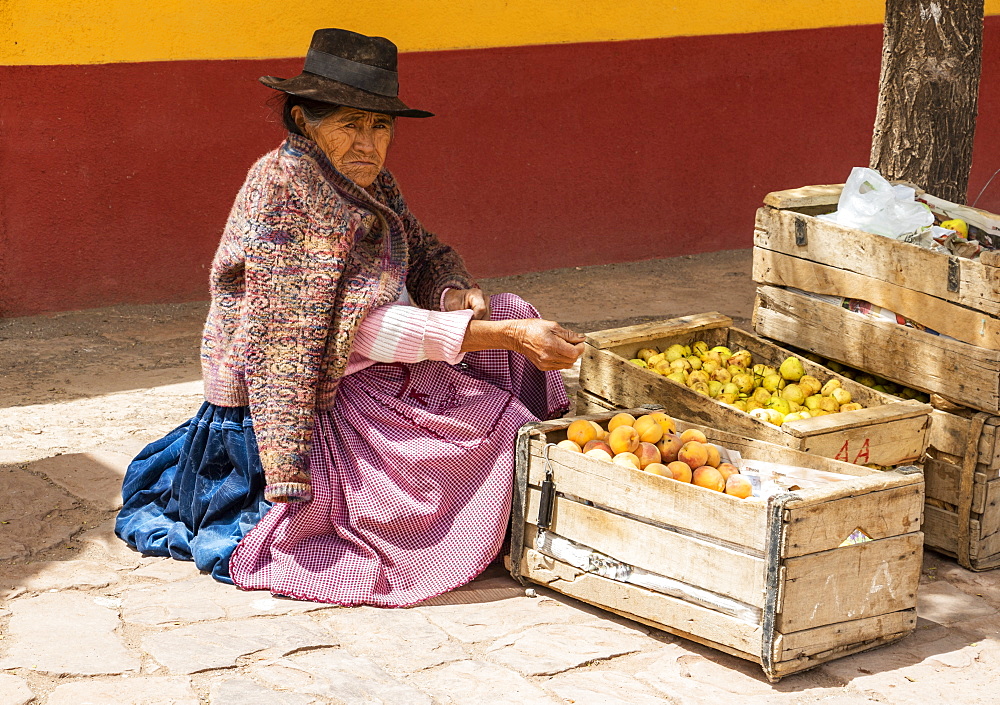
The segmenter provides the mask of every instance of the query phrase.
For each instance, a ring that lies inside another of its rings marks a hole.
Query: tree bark
[[[977,113],[978,89],[981,71],[984,0],[887,0],[879,96],[870,165],[888,179],[908,181],[939,197],[959,203],[966,202]]]

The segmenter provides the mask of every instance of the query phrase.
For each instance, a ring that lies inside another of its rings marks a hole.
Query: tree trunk
[[[888,179],[908,181],[939,197],[959,203],[966,202],[976,120],[981,63],[984,0],[887,0],[879,96],[870,165]]]

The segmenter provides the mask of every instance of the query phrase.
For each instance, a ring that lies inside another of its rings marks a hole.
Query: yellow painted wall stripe
[[[416,51],[728,34],[883,23],[884,0],[389,0],[137,0],[0,0],[0,65],[84,64],[168,60],[302,57],[314,28],[336,26],[389,37],[404,51]],[[986,0],[986,14],[1000,14],[1000,0]]]

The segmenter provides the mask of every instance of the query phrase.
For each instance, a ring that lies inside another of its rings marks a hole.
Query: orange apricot
[[[622,412],[622,413],[617,414],[608,421],[608,431],[611,432],[616,428],[623,425],[633,426],[636,420],[635,417],[630,414]]]
[[[726,483],[716,468],[708,465],[704,465],[695,469],[692,478],[692,483],[705,488],[721,492],[725,491]]]
[[[677,456],[678,460],[684,462],[689,465],[692,470],[706,464],[708,457],[708,452],[705,444],[695,441],[691,441],[684,444],[679,451]]]
[[[599,440],[606,440],[608,435],[608,431],[598,423],[594,421],[588,422],[594,427],[596,435],[595,437]]]
[[[638,433],[631,425],[619,425],[609,433],[608,442],[615,454],[626,452],[632,453],[636,450],[640,442]]]
[[[692,441],[696,441],[700,443],[707,443],[707,438],[702,431],[695,429],[687,429],[681,433],[680,438],[683,444]]]
[[[567,438],[582,447],[589,441],[598,437],[590,421],[579,419],[572,422],[567,429]]]
[[[648,415],[637,418],[634,427],[639,434],[641,442],[657,443],[663,436],[663,431],[660,425]]]
[[[662,412],[654,412],[648,415],[648,417],[656,421],[658,425],[660,425],[664,435],[669,434],[676,433],[676,425],[672,418]]]
[[[719,451],[717,447],[710,443],[706,443],[705,447],[708,453],[708,458],[705,464],[717,468],[721,463],[721,459]]]
[[[681,461],[673,461],[666,466],[673,473],[673,479],[681,482],[690,483],[692,478],[692,469],[688,464]]]
[[[735,474],[739,474],[739,470],[733,464],[726,462],[722,462],[717,468],[722,475],[726,481],[730,476]]]
[[[595,459],[602,460],[609,462],[613,461],[612,460],[612,455],[600,448],[594,448],[584,453],[587,456]]]
[[[581,451],[585,453],[596,448],[603,450],[610,456],[614,455],[613,451],[606,441],[596,439],[587,442],[583,447]]]
[[[639,458],[634,454],[630,452],[625,452],[615,455],[611,460],[616,464],[622,465],[628,467],[632,467],[636,469],[641,469]]]
[[[726,480],[725,493],[740,498],[746,498],[752,496],[752,486],[748,478],[739,474],[733,474]]]
[[[644,469],[649,465],[653,463],[661,463],[662,459],[660,452],[654,444],[646,442],[640,442],[635,454],[639,460],[640,464],[640,468]]]
[[[680,439],[676,434],[668,434],[663,437],[660,442],[656,444],[661,454],[662,462],[667,463],[672,462],[677,459],[677,455],[683,444]]]
[[[568,440],[563,440],[557,443],[556,446],[563,449],[575,452],[582,452],[581,446],[575,442],[567,439]]]
[[[644,468],[645,472],[670,479],[674,478],[673,472],[665,465],[661,463],[651,463]]]

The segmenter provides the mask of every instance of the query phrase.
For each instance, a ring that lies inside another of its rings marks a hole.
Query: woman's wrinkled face
[[[307,125],[297,105],[293,110],[293,116],[303,132],[317,143],[331,161],[335,168],[363,189],[373,183],[383,166],[393,133],[393,119],[388,115],[343,106],[316,126]]]

